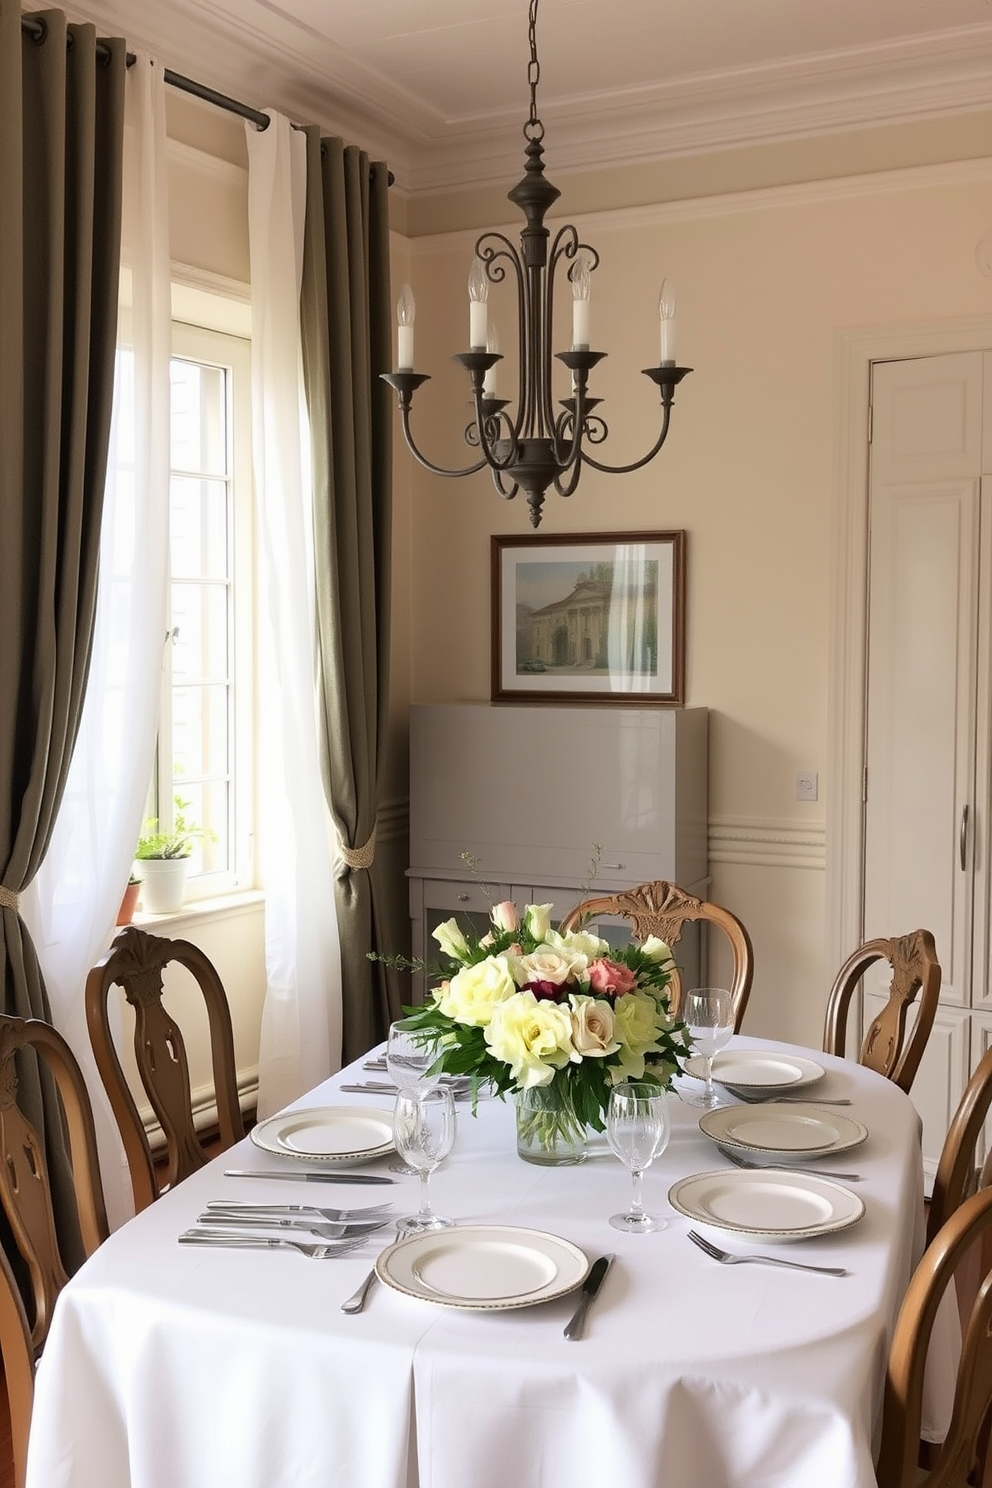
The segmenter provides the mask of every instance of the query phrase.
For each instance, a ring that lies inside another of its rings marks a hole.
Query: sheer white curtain
[[[82,1064],[97,1115],[102,1170],[110,1223],[119,1225],[131,1212],[130,1186],[117,1130],[90,1052],[82,993],[87,971],[109,942],[138,834],[154,755],[166,618],[168,565],[170,292],[164,84],[161,67],[140,55],[127,72],[121,294],[114,412],[101,544],[98,602],[92,660],[80,732],[50,850],[23,903],[48,987],[54,1020]]]
[[[253,440],[259,537],[261,589],[259,747],[263,811],[261,842],[266,895],[267,990],[263,1011],[259,1065],[259,1117],[275,1112],[339,1067],[341,1044],[341,970],[334,902],[333,869],[319,769],[313,675],[313,578],[310,462],[303,386],[299,320],[306,168],[304,139],[282,116],[270,114],[271,124],[262,133],[247,125],[249,160],[249,225],[252,298]]]

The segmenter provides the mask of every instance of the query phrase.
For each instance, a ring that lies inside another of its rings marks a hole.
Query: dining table
[[[631,1175],[595,1133],[585,1162],[544,1167],[517,1156],[513,1105],[490,1095],[458,1102],[455,1145],[430,1180],[434,1210],[455,1222],[437,1242],[462,1258],[458,1238],[486,1226],[563,1244],[583,1258],[562,1295],[532,1287],[505,1305],[475,1306],[472,1293],[377,1280],[357,1315],[340,1310],[372,1266],[397,1243],[395,1222],[418,1209],[419,1178],[395,1172],[395,1154],[385,1153],[354,1168],[268,1151],[249,1136],[124,1224],[85,1262],[61,1293],[37,1374],[26,1488],[575,1488],[614,1482],[632,1488],[874,1488],[886,1359],[894,1320],[925,1239],[920,1123],[911,1101],[894,1083],[851,1061],[741,1034],[729,1051],[810,1061],[823,1073],[800,1092],[811,1108],[841,1113],[867,1133],[853,1147],[796,1166],[849,1171],[847,1223],[806,1239],[753,1238],[698,1219],[673,1206],[668,1195],[691,1176],[741,1172],[700,1126],[699,1081],[682,1075],[669,1100],[671,1139],[643,1176],[644,1207],[666,1225],[649,1234],[621,1234],[608,1219],[630,1203]],[[201,1248],[177,1242],[213,1200],[361,1207],[391,1202],[390,1223],[346,1254],[318,1260],[288,1249]],[[357,1062],[297,1101],[291,1111],[392,1110],[390,1093],[342,1088],[386,1079]],[[955,1340],[948,1325],[945,1353],[931,1359],[927,1432],[938,1438],[946,1426]],[[732,1254],[763,1254],[846,1271],[838,1277],[762,1264],[721,1264],[688,1240],[693,1227]],[[615,1257],[578,1340],[564,1336],[587,1264],[608,1253]],[[313,1172],[381,1174],[389,1185],[309,1182]],[[293,1181],[263,1180],[262,1172],[290,1172]]]

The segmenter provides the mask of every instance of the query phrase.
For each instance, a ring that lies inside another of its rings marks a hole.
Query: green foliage
[[[136,860],[159,859],[181,859],[189,857],[197,840],[212,840],[215,834],[189,820],[186,815],[191,803],[183,800],[178,795],[174,797],[173,827],[169,830],[159,830],[157,817],[144,820],[134,855]]]

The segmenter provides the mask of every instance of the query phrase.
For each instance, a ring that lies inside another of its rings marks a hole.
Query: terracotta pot
[[[116,922],[119,927],[131,923],[142,887],[141,881],[134,883],[129,883],[125,889]]]

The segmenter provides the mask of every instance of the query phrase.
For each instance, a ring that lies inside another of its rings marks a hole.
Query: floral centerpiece
[[[653,935],[641,945],[614,946],[584,929],[562,933],[551,928],[551,905],[529,905],[521,916],[509,900],[492,908],[490,930],[479,940],[464,932],[453,918],[432,931],[447,963],[447,972],[422,1007],[406,1009],[410,1020],[437,1053],[436,1067],[450,1074],[471,1076],[474,1093],[485,1083],[502,1097],[509,1091],[518,1095],[518,1137],[549,1155],[559,1143],[583,1143],[587,1128],[602,1132],[612,1086],[633,1079],[668,1089],[691,1045],[687,1029],[671,1015],[668,988],[673,963],[668,945]],[[541,1093],[525,1104],[519,1097],[526,1092]]]

